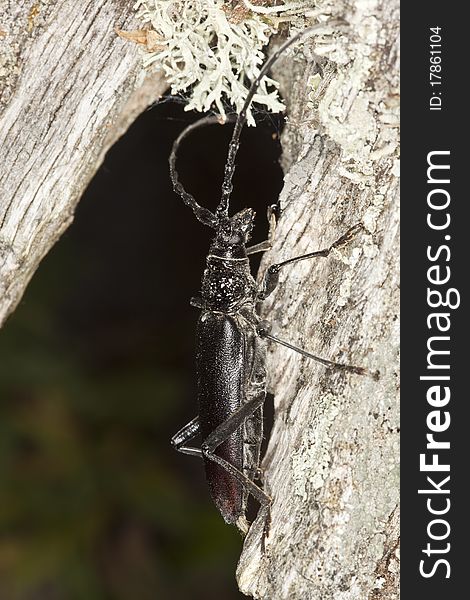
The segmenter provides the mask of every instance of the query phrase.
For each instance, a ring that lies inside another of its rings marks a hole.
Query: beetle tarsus
[[[248,532],[250,527],[250,524],[244,515],[241,515],[237,520],[236,524],[238,528],[244,537]]]

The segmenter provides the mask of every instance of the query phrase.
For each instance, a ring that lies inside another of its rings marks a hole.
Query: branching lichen
[[[312,2],[288,2],[278,7],[262,7],[243,2],[225,2],[221,0],[138,0],[135,7],[144,26],[157,33],[158,43],[152,51],[147,51],[144,61],[147,67],[155,65],[163,70],[173,94],[184,93],[188,96],[186,110],[208,111],[215,108],[224,120],[226,116],[224,103],[229,102],[237,112],[241,110],[251,82],[256,78],[265,59],[263,48],[277,28],[279,21],[278,15],[282,14],[282,20],[290,19],[306,8]],[[278,95],[277,83],[270,78],[264,77],[254,98],[254,102],[263,105],[272,112],[280,112],[285,108]],[[249,123],[254,124],[253,116],[249,113]]]

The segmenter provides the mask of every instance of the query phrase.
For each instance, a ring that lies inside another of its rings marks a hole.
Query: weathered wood
[[[271,528],[264,555],[260,548],[260,523],[256,522],[248,535],[237,573],[242,591],[265,600],[391,600],[398,597],[398,408],[397,404],[398,302],[398,174],[397,170],[398,2],[381,0],[328,0],[320,4],[323,14],[346,21],[344,32],[324,45],[307,41],[302,53],[286,57],[276,70],[288,108],[288,123],[283,139],[286,180],[281,200],[284,209],[273,250],[265,257],[264,264],[327,246],[355,222],[363,221],[366,230],[333,257],[296,264],[281,274],[281,286],[265,306],[265,316],[275,324],[274,333],[316,354],[380,370],[380,380],[332,372],[283,348],[272,347],[269,360],[270,388],[275,392],[276,418],[264,465],[267,491],[274,497]],[[137,29],[129,2],[96,0],[85,5],[70,0],[35,2],[21,0],[14,5],[5,1],[0,26],[2,93],[0,100],[0,324],[11,313],[43,256],[71,222],[75,205],[108,149],[136,116],[164,90],[165,84],[157,74],[144,82],[137,46],[118,38],[113,29]]]
[[[145,108],[162,94],[166,85],[159,73],[146,78],[141,66],[141,58],[137,46],[120,38],[114,31],[115,27],[131,29],[135,22],[131,3],[120,0],[98,0],[82,3],[71,0],[53,0],[46,2],[21,0],[15,3],[3,1],[0,11],[1,79],[0,114],[0,325],[15,308],[40,261],[72,221],[75,207],[84,190],[101,163],[107,150]]]
[[[275,69],[288,104],[288,125],[283,136],[286,177],[281,199],[284,213],[277,229],[275,248],[264,257],[264,265],[328,246],[355,223],[362,221],[366,230],[333,257],[302,262],[282,271],[280,287],[264,309],[277,335],[315,354],[380,370],[380,380],[333,372],[284,348],[271,346],[268,369],[271,390],[275,393],[275,421],[264,465],[266,490],[273,496],[272,523],[264,555],[260,547],[260,523],[256,521],[247,538],[238,568],[238,582],[244,593],[267,600],[390,600],[398,598],[398,367],[398,179],[397,174],[398,2],[344,2],[333,16],[342,16],[350,26],[330,48],[319,48],[321,81],[316,92],[310,90],[315,81],[314,43],[305,43],[305,60],[288,58]]]

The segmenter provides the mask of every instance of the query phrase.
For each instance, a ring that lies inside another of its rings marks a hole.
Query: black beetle
[[[271,335],[268,324],[261,320],[256,310],[257,303],[265,299],[276,287],[280,270],[288,264],[316,257],[327,257],[332,250],[348,242],[361,226],[355,225],[329,248],[299,256],[271,266],[266,271],[261,286],[257,284],[250,271],[248,255],[269,250],[274,231],[276,210],[272,206],[268,211],[270,229],[269,240],[251,247],[247,246],[254,223],[255,212],[249,207],[229,217],[229,201],[232,189],[232,180],[241,131],[247,116],[247,112],[260,81],[280,55],[301,37],[325,26],[313,27],[289,39],[266,62],[250,88],[242,111],[238,114],[229,148],[220,203],[214,213],[198,204],[192,195],[186,192],[179,180],[176,169],[176,154],[182,140],[196,128],[218,122],[216,117],[206,117],[187,127],[174,142],[169,161],[174,190],[192,210],[199,221],[216,231],[207,256],[200,297],[191,299],[191,304],[202,310],[197,326],[197,348],[196,352],[199,410],[198,415],[172,437],[172,444],[180,452],[201,457],[205,465],[206,476],[213,501],[227,523],[234,524],[245,534],[249,526],[245,514],[248,494],[252,494],[259,502],[268,524],[271,499],[255,482],[259,468],[262,436],[263,406],[266,394],[266,358],[265,339],[277,342],[325,365],[362,375],[367,371],[360,367],[336,363],[315,356]],[[186,444],[199,434],[202,440],[201,448],[190,447]]]

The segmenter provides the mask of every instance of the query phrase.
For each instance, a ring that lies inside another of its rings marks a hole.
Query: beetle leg
[[[260,503],[263,508],[269,508],[271,503],[271,499],[269,495],[265,493],[262,489],[229,462],[221,458],[213,452],[203,450],[202,451],[205,458],[219,465],[231,475],[235,479],[245,486],[250,494]]]
[[[228,417],[225,421],[215,428],[213,432],[205,439],[202,445],[203,454],[208,453],[212,454],[216,449],[220,445],[243,424],[245,420],[253,414],[265,401],[265,395],[264,391],[255,395],[242,405]]]
[[[265,252],[271,249],[272,245],[270,239],[264,241],[254,245],[246,248],[246,251],[247,255],[251,255],[260,252]]]
[[[202,457],[202,452],[200,448],[188,447],[184,445],[198,435],[200,431],[199,417],[195,417],[172,437],[171,443],[176,450],[185,454],[195,456]]]
[[[265,272],[262,284],[257,296],[257,300],[261,301],[267,298],[274,290],[278,283],[279,273],[282,268],[288,265],[296,262],[313,258],[326,257],[334,250],[344,245],[354,237],[363,227],[362,223],[358,223],[352,227],[329,247],[325,249],[309,253],[289,259],[280,263],[271,265]]]
[[[265,402],[265,393],[264,386],[262,392],[254,396],[244,404],[225,421],[218,426],[204,441],[202,445],[202,452],[204,457],[219,465],[235,479],[240,482],[251,495],[260,503],[262,511],[265,517],[265,534],[269,526],[271,498],[257,485],[250,479],[230,463],[215,454],[215,450],[233,433],[243,424],[245,420],[253,414]]]
[[[364,375],[372,377],[375,381],[379,379],[379,371],[371,371],[366,368],[342,363],[338,363],[330,360],[319,357],[308,352],[274,336],[269,333],[270,325],[265,320],[259,323],[257,330],[260,337],[270,340],[286,347],[306,357],[322,364],[326,366],[360,375]]]
[[[264,522],[263,531],[263,535],[261,539],[261,548],[264,553],[265,547],[265,541],[269,534],[269,530],[271,521],[271,513],[270,509],[272,501],[271,497],[267,494],[257,485],[227,461],[221,458],[212,452],[207,452],[203,450],[203,453],[206,458],[216,463],[229,473],[235,479],[241,483],[245,488],[260,504],[259,518]],[[244,516],[240,516],[236,524],[245,535],[248,530],[248,525]]]
[[[355,374],[362,375],[368,374],[368,370],[365,368],[347,364],[339,363],[319,357],[293,345],[268,333],[260,333],[260,337],[271,340],[292,350],[302,355],[326,366],[347,371]]]
[[[260,252],[264,252],[271,249],[274,237],[276,226],[276,216],[279,210],[277,205],[272,205],[268,207],[267,216],[269,227],[268,239],[262,242],[255,245],[251,246],[246,249],[247,255],[249,255]]]

